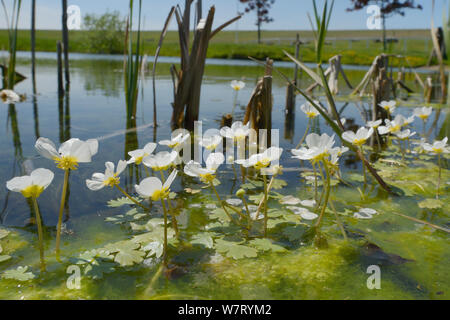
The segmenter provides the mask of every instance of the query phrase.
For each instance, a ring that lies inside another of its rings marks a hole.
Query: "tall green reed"
[[[138,18],[137,37],[135,52],[133,52],[133,36],[132,32],[133,28],[133,23],[134,1],[130,0],[129,5],[129,14],[126,35],[126,43],[124,55],[124,68],[125,90],[127,113],[127,119],[135,118],[137,109],[139,86],[138,78],[142,62],[141,37],[141,24],[142,0],[139,0]]]
[[[8,44],[9,60],[7,73],[6,86],[7,89],[14,89],[15,81],[16,54],[17,43],[18,25],[19,18],[22,1],[20,0],[14,0],[12,8],[11,15],[9,15],[5,2],[1,0],[5,16],[7,27],[8,25]]]

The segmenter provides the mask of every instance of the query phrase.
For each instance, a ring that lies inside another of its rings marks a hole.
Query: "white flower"
[[[395,133],[398,139],[403,140],[409,139],[410,138],[417,134],[415,133],[417,132],[412,132],[409,129]]]
[[[78,163],[86,163],[91,162],[92,158],[98,151],[98,141],[94,139],[83,141],[76,138],[71,139],[63,143],[57,152],[54,142],[46,138],[39,138],[36,142],[35,147],[40,154],[44,157],[55,161],[58,168],[65,170],[76,170],[78,166]]]
[[[178,171],[174,169],[167,179],[163,185],[161,180],[155,177],[150,177],[143,180],[139,185],[135,185],[135,190],[141,197],[146,198],[150,198],[154,201],[157,201],[161,199],[165,199],[169,197],[170,189],[171,185],[175,179]]]
[[[231,128],[229,127],[224,127],[220,129],[220,133],[223,137],[235,140],[242,140],[249,135],[250,131],[248,122],[246,126],[241,121],[237,121],[232,124]]]
[[[300,204],[305,207],[314,207],[316,205],[316,201],[314,200],[302,200]]]
[[[11,104],[15,103],[20,102],[21,98],[20,97],[17,93],[12,90],[6,89],[0,91],[0,99],[6,104]]]
[[[378,105],[381,107],[389,114],[391,114],[395,111],[397,103],[393,100],[389,101],[383,101]]]
[[[104,174],[102,173],[95,173],[92,175],[92,179],[87,179],[86,184],[89,189],[93,191],[98,191],[106,186],[113,187],[120,184],[120,180],[119,175],[126,169],[127,165],[127,161],[119,160],[117,167],[117,171],[115,171],[115,167],[114,163],[110,162],[106,162],[105,165],[106,169]]]
[[[299,215],[305,220],[314,220],[318,218],[318,215],[309,211],[309,210],[305,208],[293,207],[289,207],[287,208],[295,213],[293,214]]]
[[[276,147],[272,147],[268,149],[266,149],[263,153],[251,155],[249,159],[243,160],[236,160],[235,162],[247,168],[249,167],[253,167],[258,170],[269,167],[271,163],[280,159],[283,149]]]
[[[414,120],[415,119],[411,119],[411,117],[407,119],[403,116],[401,115],[397,115],[393,121],[387,120],[386,118],[385,123],[387,125],[378,127],[378,131],[380,135],[395,133],[399,131],[405,126]]]
[[[346,122],[346,118],[341,118],[340,120],[342,125],[345,126]],[[338,123],[335,119],[334,122],[337,126],[338,124]]]
[[[428,143],[424,143],[423,146],[424,150],[435,153],[435,154],[450,153],[450,147],[447,146],[448,138],[449,137],[445,137],[443,140],[439,141],[435,141],[432,145]]]
[[[164,151],[145,157],[142,162],[146,166],[156,171],[160,171],[167,170],[170,166],[174,165],[178,158],[178,152],[176,151],[166,152],[168,151]]]
[[[364,145],[367,141],[373,134],[374,133],[374,129],[373,128],[367,129],[365,127],[362,127],[357,131],[356,135],[354,132],[350,131],[344,132],[342,135],[342,139],[346,140],[348,142],[352,143],[353,145],[360,146]]]
[[[227,198],[226,203],[232,206],[235,206],[236,207],[242,204],[243,201],[240,199],[228,199]]]
[[[416,108],[414,111],[413,115],[420,118],[423,120],[424,120],[428,119],[431,114],[432,114],[433,110],[433,108],[431,107],[423,107],[421,108]]]
[[[47,169],[40,168],[35,170],[28,176],[15,177],[7,182],[6,187],[10,190],[14,192],[20,192],[24,197],[29,198],[31,197],[38,198],[43,191],[50,185],[54,177],[53,172]]]
[[[374,214],[375,216],[377,213],[377,211],[373,209],[369,208],[363,208],[358,211],[359,212],[354,213],[354,218],[361,219],[372,219]]]
[[[311,119],[316,117],[320,114],[317,110],[310,102],[307,102],[300,107],[300,108],[307,116],[307,117]],[[317,105],[321,105],[319,101],[315,101],[313,102]]]
[[[156,148],[156,144],[154,143],[147,143],[149,144],[145,145],[143,149],[139,149],[132,151],[128,152],[128,154],[131,158],[132,159],[128,160],[128,164],[136,163],[134,164],[139,165],[140,165],[145,157],[146,157],[152,154],[152,153]]]
[[[232,88],[236,91],[240,91],[241,90],[245,87],[245,83],[242,81],[235,80],[231,81],[231,84],[230,84]]]
[[[292,196],[285,196],[287,197],[283,197],[280,201],[281,204],[286,205],[296,205],[301,203],[301,200]]]
[[[382,124],[382,120],[380,118],[379,120],[373,121],[368,121],[366,125],[367,127],[371,128],[376,129]]]
[[[206,168],[203,168],[199,163],[192,161],[188,162],[184,168],[184,173],[192,177],[196,177],[201,179],[200,180],[206,183],[211,183],[215,178],[216,172],[218,168],[225,160],[223,153],[211,153],[208,157],[206,161]]]
[[[199,141],[199,145],[210,151],[216,149],[219,144],[222,143],[223,139],[223,137],[219,135],[211,135],[213,136],[209,136],[205,137]]]
[[[158,143],[161,145],[165,145],[172,149],[178,150],[179,149],[190,139],[190,134],[188,133],[185,134],[181,133],[175,137],[170,140],[163,140]]]
[[[308,149],[303,147],[297,150],[292,150],[293,157],[302,160],[306,160],[317,161],[322,159],[329,155],[331,149],[332,149],[335,142],[334,139],[334,135],[330,137],[326,134],[319,135],[315,133],[310,133],[306,138],[306,142]]]

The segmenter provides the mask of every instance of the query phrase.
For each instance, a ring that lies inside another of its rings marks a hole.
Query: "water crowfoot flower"
[[[40,137],[35,143],[35,147],[40,154],[44,157],[55,161],[57,167],[65,171],[63,187],[58,218],[56,242],[56,246],[55,250],[57,259],[59,259],[61,231],[63,212],[65,204],[70,170],[77,170],[79,163],[87,163],[91,162],[92,158],[98,151],[98,141],[94,139],[83,141],[77,138],[73,138],[63,143],[57,151],[54,143],[49,139]]]
[[[128,155],[132,158],[126,163],[130,164],[135,163],[136,165],[140,165],[145,157],[151,155],[156,148],[156,144],[154,143],[147,143],[149,144],[145,145],[143,149],[139,149],[132,151],[128,152]]]
[[[150,177],[143,180],[139,185],[135,185],[136,192],[143,198],[148,198],[154,201],[160,200],[163,208],[164,214],[164,235],[163,254],[163,258],[164,266],[167,267],[167,226],[168,228],[167,219],[168,213],[165,204],[164,200],[169,198],[170,188],[177,175],[178,171],[174,169],[167,179],[164,184],[158,178],[154,177]]]
[[[383,101],[378,105],[381,107],[387,112],[389,116],[395,111],[397,103],[393,100],[389,101]]]
[[[242,81],[235,80],[231,81],[230,85],[235,91],[239,91],[243,89],[244,87],[245,89],[245,83]]]
[[[158,143],[161,145],[165,145],[174,150],[179,151],[187,142],[190,138],[191,137],[189,133],[181,133],[179,134],[170,140],[163,140]]]
[[[199,141],[199,145],[210,151],[215,150],[220,144],[223,140],[222,136],[218,135],[213,135],[205,137]]]
[[[359,129],[358,130],[356,134],[351,131],[344,132],[342,136],[343,139],[351,143],[356,146],[360,149],[362,155],[364,155],[363,148],[363,146],[367,141],[373,134],[374,130],[373,128],[367,129],[363,127]],[[364,161],[361,162],[363,162],[364,184],[364,188],[366,185],[367,178],[366,175],[366,170]]]
[[[178,157],[178,152],[176,151],[169,152],[165,151],[163,151],[156,154],[148,156],[143,159],[143,164],[148,167],[153,169],[155,171],[161,171],[166,170],[170,167],[174,165]]]
[[[0,91],[0,98],[4,104],[13,104],[21,101],[21,96],[12,90],[6,89]]]
[[[6,185],[8,189],[14,192],[19,192],[26,198],[31,198],[32,200],[36,216],[36,221],[38,232],[39,245],[41,266],[41,270],[44,271],[45,269],[43,235],[42,221],[37,199],[46,188],[50,185],[53,180],[54,176],[53,172],[49,170],[40,168],[35,170],[28,176],[17,177],[12,179],[8,181]]]
[[[114,188],[115,187],[122,193],[131,201],[145,210],[149,209],[145,207],[139,202],[128,194],[124,189],[120,187],[120,180],[119,175],[125,170],[127,166],[127,161],[120,160],[117,166],[117,170],[115,170],[115,165],[111,162],[106,162],[105,165],[106,169],[104,174],[102,173],[94,173],[91,179],[86,179],[86,186],[92,191],[98,191],[106,187]]]
[[[445,137],[443,140],[439,141],[435,141],[432,145],[428,143],[423,143],[422,148],[426,151],[433,153],[431,154],[436,154],[438,157],[438,171],[439,169],[438,176],[436,199],[440,198],[439,197],[439,192],[441,180],[441,155],[445,153],[445,154],[450,153],[450,147],[446,145],[448,141],[448,137]]]
[[[223,137],[237,141],[244,140],[249,134],[250,133],[249,124],[245,125],[240,121],[237,121],[232,124],[231,128],[229,127],[224,127],[220,129],[220,133]]]
[[[433,108],[431,107],[421,107],[423,108],[418,108],[414,109],[413,115],[421,119],[422,119],[423,127],[423,135],[425,136],[426,127],[426,123],[433,110]]]

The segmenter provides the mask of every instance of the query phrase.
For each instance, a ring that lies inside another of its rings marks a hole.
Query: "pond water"
[[[5,124],[0,140],[0,255],[8,255],[9,259],[0,262],[0,273],[23,266],[29,268],[23,275],[35,278],[24,281],[3,277],[0,281],[0,298],[9,299],[344,299],[450,299],[450,246],[448,233],[403,218],[394,213],[400,213],[446,228],[450,228],[448,193],[448,158],[443,159],[441,202],[418,206],[425,200],[434,198],[438,171],[436,159],[432,156],[407,154],[406,165],[401,165],[401,153],[394,146],[372,157],[393,160],[397,162],[377,161],[382,177],[398,191],[395,195],[386,194],[373,181],[365,197],[360,196],[362,166],[350,152],[340,161],[345,183],[332,188],[332,198],[349,238],[344,241],[331,211],[326,214],[323,231],[328,240],[328,249],[316,249],[307,238],[311,221],[305,221],[280,204],[280,197],[290,195],[304,200],[314,197],[312,184],[306,184],[305,173],[311,172],[311,167],[292,158],[289,150],[295,147],[305,132],[308,120],[298,107],[306,101],[297,95],[295,113],[291,117],[285,114],[285,82],[274,77],[273,129],[280,129],[280,145],[285,151],[280,162],[286,170],[279,178],[270,206],[269,244],[258,240],[258,229],[251,236],[252,246],[238,230],[223,224],[214,194],[197,181],[183,176],[173,186],[180,235],[172,238],[169,252],[170,270],[164,275],[157,274],[161,261],[148,245],[156,242],[162,214],[161,206],[155,203],[150,213],[142,215],[127,203],[107,203],[122,196],[110,188],[95,193],[86,188],[85,181],[95,172],[104,172],[104,162],[128,159],[127,153],[152,141],[169,138],[173,96],[169,59],[162,59],[157,69],[158,129],[153,128],[152,78],[149,71],[142,82],[143,93],[139,102],[135,130],[127,130],[122,61],[119,57],[76,55],[71,62],[71,93],[61,102],[57,96],[56,62],[51,54],[38,54],[36,86],[38,95],[33,96],[29,60],[23,53],[19,58],[17,70],[29,78],[16,86],[15,91],[28,95],[26,101],[15,105],[0,105],[0,123]],[[241,119],[253,89],[263,70],[251,63],[226,63],[211,61],[206,68],[201,100],[200,117],[204,129],[219,128],[222,115],[231,111],[235,97],[229,81],[236,79],[244,80],[247,86],[238,93],[236,118]],[[65,211],[62,262],[55,261],[54,251],[57,217],[64,173],[54,168],[53,163],[39,156],[34,147],[37,137],[47,137],[58,144],[73,137],[99,140],[100,148],[92,163],[82,165],[70,175],[68,203]],[[41,167],[55,171],[54,183],[38,198],[44,224],[47,272],[40,273],[36,231],[33,211],[21,194],[8,192],[5,181]],[[341,81],[342,93],[336,100],[349,129],[364,124],[363,117],[370,114],[369,102],[346,98],[349,91]],[[224,199],[233,198],[242,183],[241,171],[228,165],[220,168],[218,191]],[[436,105],[426,128],[430,140],[448,135],[448,107]],[[134,184],[145,177],[145,172],[140,168],[125,171],[121,184],[132,194]],[[120,241],[120,252],[129,259],[114,261],[90,250],[111,247]],[[367,267],[376,265],[381,269],[381,289],[369,290]],[[81,271],[81,289],[71,289],[67,287],[68,267],[76,265]],[[422,106],[420,95],[412,95],[396,112],[409,117],[414,107]],[[352,214],[362,208],[376,209],[378,214],[369,220],[354,219]],[[365,70],[349,67],[346,72],[354,86],[363,78]],[[331,129],[320,119],[312,127],[313,132],[333,134]],[[418,118],[410,127],[422,134],[422,122]],[[257,184],[248,188],[248,193],[257,196],[261,191]],[[419,88],[408,74],[406,83],[419,93]],[[305,89],[311,83],[303,74],[299,85]],[[281,64],[280,69],[291,76],[292,70],[289,64]],[[236,247],[228,248],[224,240],[233,240]],[[80,261],[80,253],[90,259]]]

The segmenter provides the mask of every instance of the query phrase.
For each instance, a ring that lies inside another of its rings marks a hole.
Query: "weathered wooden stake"
[[[64,61],[65,73],[66,91],[69,91],[70,85],[70,80],[69,59],[69,36],[67,22],[67,0],[62,0],[62,11],[63,9],[62,18],[62,33],[63,41]]]
[[[57,68],[58,88],[58,96],[61,100],[64,94],[63,77],[62,52],[62,45],[60,41],[58,41],[57,44]]]

